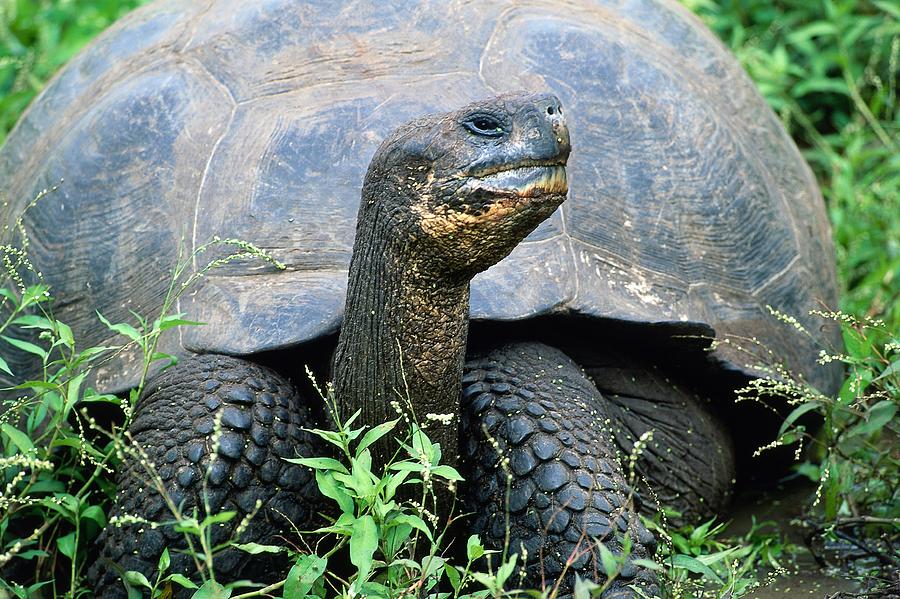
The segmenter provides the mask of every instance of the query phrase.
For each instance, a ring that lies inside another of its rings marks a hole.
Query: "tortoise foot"
[[[154,582],[158,561],[163,549],[168,547],[171,561],[169,572],[177,572],[197,581],[198,562],[182,551],[188,547],[186,537],[171,525],[174,510],[187,517],[233,511],[236,516],[213,527],[211,534],[212,546],[231,541],[281,544],[296,537],[294,532],[311,524],[317,493],[311,472],[281,458],[314,455],[313,437],[300,429],[311,425],[310,414],[291,384],[269,369],[239,359],[216,355],[189,357],[149,382],[136,408],[130,431],[133,441],[129,447],[139,449],[142,456],[128,451],[117,477],[117,492],[112,517],[138,516],[144,523],[108,525],[99,540],[100,558],[88,572],[98,598],[126,597],[126,589],[120,578],[123,571],[136,570]],[[260,582],[276,581],[288,565],[282,554],[251,555],[233,547],[216,554],[213,564],[216,580],[223,581],[245,578]],[[236,530],[251,513],[255,514],[237,536]],[[195,536],[190,540],[197,552],[201,547]]]
[[[518,553],[524,566],[513,584],[521,588],[552,588],[559,584],[559,597],[573,591],[575,575],[608,585],[602,597],[633,597],[638,587],[649,597],[658,592],[657,579],[651,570],[635,565],[634,559],[652,557],[657,543],[635,512],[641,500],[631,489],[621,468],[604,399],[573,361],[556,349],[538,343],[516,343],[468,360],[463,380],[461,456],[470,469],[463,474],[469,482],[464,492],[465,510],[474,512],[472,526],[492,548],[503,549],[508,530],[509,550]],[[621,558],[616,574],[608,580],[600,555],[600,544]]]

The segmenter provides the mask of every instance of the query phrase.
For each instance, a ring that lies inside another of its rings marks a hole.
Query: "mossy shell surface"
[[[292,346],[332,333],[340,326],[361,183],[370,158],[389,130],[422,114],[449,110],[479,98],[515,90],[552,91],[561,98],[572,135],[569,200],[508,257],[476,278],[472,285],[471,315],[478,320],[519,320],[553,313],[668,327],[683,333],[750,339],[826,392],[838,385],[839,370],[816,366],[817,349],[839,346],[839,333],[808,314],[813,309],[837,306],[834,253],[822,199],[810,170],[776,117],[727,49],[686,9],[664,0],[529,2],[522,0],[426,1],[167,0],[145,6],[118,22],[62,70],[31,106],[0,152],[4,224],[11,224],[40,189],[63,183],[24,217],[33,261],[53,288],[56,317],[70,324],[84,346],[115,341],[95,317],[98,310],[112,321],[132,321],[130,311],[153,315],[166,291],[181,246],[187,252],[215,236],[247,239],[288,265],[283,272],[255,261],[236,262],[211,272],[178,303],[187,318],[208,323],[166,334],[161,349],[243,355]],[[98,385],[118,389],[134,384],[140,368],[133,351],[103,365]],[[725,367],[751,372],[753,360],[726,342],[714,354]],[[806,337],[774,318],[767,305],[792,315],[808,330]]]

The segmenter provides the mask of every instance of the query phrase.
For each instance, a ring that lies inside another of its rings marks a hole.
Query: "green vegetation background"
[[[896,546],[900,529],[897,498],[900,476],[897,458],[889,449],[897,435],[896,418],[900,396],[900,340],[900,153],[898,147],[897,77],[900,54],[900,4],[895,0],[682,0],[733,50],[803,152],[818,177],[832,222],[842,294],[842,309],[868,324],[845,326],[848,356],[839,357],[848,367],[848,380],[836,400],[799,391],[788,398],[797,409],[787,419],[780,441],[795,444],[803,431],[796,418],[812,409],[827,422],[818,441],[817,466],[804,462],[796,468],[819,482],[824,498],[819,533],[860,522],[885,524],[879,529],[856,531],[857,537],[872,539],[891,529],[893,536],[872,547]],[[59,68],[104,28],[145,0],[0,0],[0,144],[30,101]],[[670,582],[685,581],[684,572],[700,573],[694,557],[702,552],[708,563],[743,560],[740,568],[732,567],[728,587],[733,592],[748,569],[768,555],[770,564],[780,551],[774,541],[756,538],[742,541],[743,549],[727,548],[711,538],[722,528],[707,523],[681,536],[675,531],[668,531],[682,560],[666,574]],[[71,559],[77,545],[72,533],[55,539],[60,551]],[[102,507],[91,505],[72,520],[76,525],[87,517],[103,520]],[[11,445],[31,446],[28,439],[7,427]],[[73,590],[83,561],[82,550],[70,569]],[[77,383],[64,382],[60,397],[78,393]],[[60,411],[58,425],[64,437],[75,439],[65,425],[65,414]],[[866,321],[866,317],[884,319],[885,326]],[[47,477],[67,477],[63,467]]]
[[[900,329],[900,161],[896,83],[900,45],[900,4],[890,0],[683,0],[735,53],[806,156],[815,171],[827,203],[834,230],[840,279],[843,287],[842,309],[854,315],[884,317],[890,330]],[[0,144],[33,97],[41,90],[53,73],[97,34],[144,0],[0,0]]]

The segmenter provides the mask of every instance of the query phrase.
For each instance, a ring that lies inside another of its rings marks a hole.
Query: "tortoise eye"
[[[505,132],[501,123],[495,118],[489,115],[479,115],[470,116],[463,124],[467,130],[476,135],[487,137],[501,137]]]

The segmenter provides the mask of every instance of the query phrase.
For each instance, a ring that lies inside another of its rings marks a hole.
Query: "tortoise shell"
[[[834,390],[840,372],[816,366],[817,347],[837,346],[840,336],[807,312],[836,303],[834,254],[823,202],[810,170],[777,119],[731,55],[696,18],[674,2],[662,0],[575,0],[558,5],[521,0],[354,2],[315,1],[163,0],[136,11],[107,31],[60,72],[29,109],[0,152],[0,174],[8,199],[1,218],[10,225],[40,189],[64,182],[26,213],[33,261],[55,292],[57,317],[70,325],[85,345],[109,343],[112,335],[96,321],[97,310],[113,321],[131,320],[129,311],[150,314],[160,306],[181,247],[187,253],[216,235],[249,240],[288,265],[283,271],[249,260],[211,271],[200,286],[181,298],[179,310],[209,326],[185,328],[165,338],[162,349],[247,354],[292,346],[334,332],[340,325],[362,179],[371,156],[390,129],[421,114],[447,110],[479,98],[513,90],[551,90],[561,98],[573,135],[569,200],[507,258],[475,279],[472,285],[471,314],[477,320],[516,320],[552,313],[676,327],[679,332],[751,337],[823,390]],[[119,389],[133,384],[140,369],[128,353],[103,367],[100,386]],[[723,365],[750,373],[748,359],[725,343],[715,351]],[[768,305],[796,317],[811,334],[807,339],[771,316]]]

